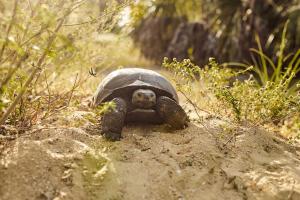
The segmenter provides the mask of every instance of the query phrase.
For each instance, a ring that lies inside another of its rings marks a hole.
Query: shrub
[[[3,7],[0,14],[0,25],[4,31],[0,31],[0,120],[0,125],[7,124],[12,124],[18,127],[27,128],[52,114],[66,108],[73,103],[73,98],[79,94],[83,96],[94,89],[91,83],[96,81],[89,77],[88,71],[91,67],[98,70],[108,67],[118,67],[120,60],[125,58],[118,55],[122,51],[132,51],[132,47],[126,42],[122,43],[123,47],[115,46],[121,44],[120,40],[107,43],[101,43],[96,36],[112,30],[111,25],[115,25],[121,10],[130,2],[119,3],[115,0],[108,5],[104,13],[100,13],[95,1],[66,1],[62,0],[52,1],[21,1],[17,0],[11,1],[5,0],[0,3]],[[136,61],[132,59],[128,59],[128,64]],[[113,56],[116,63],[111,62]],[[89,12],[92,16],[85,14]]]
[[[265,124],[272,124],[279,125],[283,123],[286,119],[295,114],[298,113],[300,106],[299,104],[300,100],[298,95],[294,93],[290,93],[286,84],[289,82],[277,82],[268,81],[261,87],[250,75],[249,79],[243,82],[239,81],[235,81],[231,87],[227,84],[232,76],[244,73],[252,69],[252,67],[242,71],[236,71],[218,64],[214,59],[210,59],[209,64],[203,69],[200,68],[192,63],[188,60],[184,60],[183,62],[179,62],[175,59],[170,63],[166,58],[163,65],[167,68],[174,72],[175,76],[176,82],[180,84],[179,91],[192,98],[199,109],[214,113],[216,115],[230,119],[239,122],[247,121],[256,124],[264,125]],[[201,85],[196,91],[194,85]],[[195,73],[199,75],[199,79],[195,78]]]

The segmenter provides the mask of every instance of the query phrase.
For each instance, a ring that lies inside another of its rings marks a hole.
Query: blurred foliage
[[[287,28],[287,39],[286,50],[293,53],[300,45],[300,0],[270,0],[266,1],[252,0],[193,0],[189,1],[177,0],[141,0],[133,5],[132,13],[134,24],[137,29],[142,29],[138,26],[144,26],[143,21],[147,21],[147,19],[154,16],[158,18],[167,17],[182,17],[187,19],[188,23],[193,22],[204,23],[209,33],[211,34],[214,41],[214,52],[210,55],[215,57],[222,62],[227,61],[251,61],[251,57],[248,49],[256,46],[256,42],[255,35],[257,34],[261,41],[262,46],[265,53],[274,59],[278,52],[275,50],[280,44],[281,37],[280,33],[283,28],[286,21],[289,20],[290,22]],[[190,59],[195,60],[197,64],[201,64],[207,62],[208,56],[199,61],[197,59],[202,54],[194,54]],[[191,51],[191,48],[205,48],[200,44],[188,47],[184,51]],[[149,41],[143,40],[144,46],[146,42],[152,43],[154,39],[149,38]],[[199,32],[192,37],[203,37]],[[149,49],[149,51],[156,51],[156,49]],[[142,36],[144,31],[139,32]],[[154,31],[152,26],[150,31]],[[167,43],[170,41],[163,41]]]
[[[183,16],[187,17],[191,20],[195,20],[199,19],[200,15],[199,11],[202,7],[202,3],[201,1],[193,0],[188,1],[182,0],[158,0],[154,1],[150,0],[139,0],[132,4],[131,5],[132,13],[131,11],[132,19],[133,24],[137,24],[147,17],[149,14],[153,13],[157,16],[166,16],[170,17]]]
[[[272,82],[278,85],[283,85],[290,93],[294,93],[298,89],[299,81],[296,76],[300,70],[300,47],[295,54],[292,53],[285,55],[285,51],[287,42],[286,37],[287,33],[288,21],[287,21],[282,32],[281,40],[277,55],[276,56],[276,62],[273,61],[272,58],[267,56],[264,52],[259,38],[256,34],[256,40],[258,49],[252,48],[250,49],[252,57],[253,63],[251,66],[253,71],[257,77],[257,82],[262,85],[265,86],[268,82]],[[225,63],[224,65],[238,66],[242,67],[249,68],[249,64],[237,63],[231,62],[233,63]],[[257,55],[258,59],[254,59],[253,55]]]

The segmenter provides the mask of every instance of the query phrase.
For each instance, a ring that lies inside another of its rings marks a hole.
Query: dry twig
[[[75,92],[78,77],[78,73],[77,72],[73,86],[71,90],[71,93],[68,101],[67,106],[69,106],[72,98],[73,96],[74,90]]]
[[[9,107],[0,120],[0,125],[4,124],[6,120],[10,114],[15,108],[16,106],[19,102],[29,86],[34,79],[36,74],[41,70],[41,67],[47,55],[48,51],[50,48],[56,37],[58,32],[62,26],[66,17],[71,13],[69,11],[64,17],[60,19],[60,21],[58,25],[49,39],[46,47],[42,55],[38,61],[36,66],[33,70],[31,74],[25,83],[20,92],[14,101]]]
[[[4,88],[9,81],[15,73],[21,66],[24,61],[28,58],[28,54],[26,52],[19,60],[16,66],[17,67],[14,67],[10,68],[9,72],[8,73],[4,79],[0,84],[0,96]]]
[[[4,42],[0,51],[0,62],[2,59],[2,55],[3,57],[4,52],[9,40],[9,35],[13,26],[13,24],[14,24],[17,11],[19,0],[15,0],[13,11],[12,18],[8,27],[6,34],[5,42]]]

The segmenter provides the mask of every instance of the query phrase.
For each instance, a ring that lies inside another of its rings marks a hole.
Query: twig
[[[36,67],[33,71],[30,76],[25,83],[20,92],[14,101],[10,106],[8,109],[1,118],[0,121],[0,125],[4,124],[6,120],[10,114],[15,108],[16,106],[19,102],[26,91],[29,85],[32,81],[34,79],[35,75],[40,69],[39,67]]]
[[[58,20],[58,21],[63,20],[63,23],[67,17],[68,16],[75,10],[81,6],[86,0],[82,0],[80,1],[76,3],[75,3],[73,7],[67,10],[67,11],[64,15],[64,16],[59,19]],[[56,35],[56,32],[55,31],[47,30],[49,32],[53,34],[51,35]],[[40,74],[38,74],[35,82],[36,84],[39,79],[40,77]],[[63,26],[63,24],[60,25]],[[48,49],[47,47],[46,49]]]
[[[179,92],[184,95],[184,96],[187,100],[188,102],[192,104],[194,108],[204,112],[208,114],[213,114],[208,111],[200,108],[197,104],[193,103],[191,99],[187,97],[187,95],[181,91]]]
[[[188,97],[183,91],[179,90],[180,93],[184,95],[184,96],[187,100],[193,107],[199,119],[199,123],[205,128],[207,132],[214,136],[214,135],[209,129],[206,125],[203,125],[205,124],[201,122],[201,117],[199,113],[198,114],[198,109],[201,110],[203,109],[201,109]],[[211,114],[207,111],[204,112],[208,112],[206,113]]]
[[[117,10],[124,8],[130,4],[129,2],[125,3],[124,3],[119,6],[115,7],[117,8],[109,12],[106,12],[98,17],[94,19],[87,21],[79,23],[71,24],[64,24],[64,26],[76,26],[88,24],[93,23],[103,18],[104,17],[108,16],[108,15],[113,13]]]
[[[0,84],[0,95],[2,94],[4,87],[9,81],[17,70],[21,67],[22,63],[28,58],[28,54],[26,52],[20,59],[17,64],[16,67],[10,69],[8,73],[4,79]]]
[[[29,7],[31,11],[32,14],[34,10],[33,11],[32,5],[30,0],[27,0]],[[36,4],[39,4],[40,0],[39,2]]]
[[[239,133],[235,133],[223,144],[223,148],[225,148],[229,142],[230,143],[233,139],[236,139],[236,135],[237,136],[241,133],[237,132]]]
[[[47,78],[46,72],[44,72],[45,79],[47,91],[48,91],[48,112],[50,110],[51,98],[51,94],[50,89]]]
[[[12,18],[8,27],[6,34],[6,38],[4,44],[3,44],[1,49],[0,52],[0,61],[1,61],[3,54],[8,43],[9,34],[13,26],[15,19],[17,11],[18,4],[19,0],[15,0],[13,11]]]
[[[42,27],[40,31],[35,34],[25,41],[20,44],[19,46],[22,47],[33,39],[37,37],[38,36],[43,33],[43,31],[47,29],[49,27],[45,26],[43,27]],[[0,63],[1,64],[2,64],[6,62],[10,57],[14,56],[13,60],[15,60],[14,58],[17,56],[16,51],[11,52],[5,59],[3,59]],[[14,63],[15,62],[11,63],[14,64]]]
[[[46,47],[42,55],[38,61],[36,66],[27,80],[22,88],[20,92],[14,101],[7,110],[4,114],[0,119],[0,125],[4,124],[6,120],[10,114],[15,108],[16,106],[19,102],[26,91],[28,87],[33,80],[35,76],[41,69],[41,67],[47,55],[48,51],[50,48],[56,37],[58,32],[62,26],[66,17],[70,14],[68,11],[67,15],[64,15],[64,17],[60,19],[60,21],[54,32],[50,37]]]
[[[184,96],[187,100],[193,107],[199,119],[200,121],[201,119],[201,117],[199,113],[198,112],[198,108],[200,110],[198,106],[186,95],[183,91],[179,90],[181,94],[185,95]]]
[[[76,85],[78,77],[78,73],[77,72],[76,76],[73,86],[71,92],[67,105],[68,106],[69,106],[74,92],[76,88]]]

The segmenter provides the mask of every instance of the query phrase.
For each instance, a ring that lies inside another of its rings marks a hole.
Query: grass
[[[278,85],[282,85],[291,93],[296,91],[298,86],[297,86],[299,81],[294,77],[299,73],[300,69],[300,48],[294,53],[290,53],[285,56],[285,49],[287,41],[286,38],[289,21],[287,21],[282,32],[280,46],[277,52],[278,52],[277,57],[275,62],[269,57],[264,53],[262,45],[260,40],[257,34],[255,36],[258,49],[251,48],[250,51],[258,56],[257,60],[255,56],[252,53],[253,64],[233,63],[235,62],[225,63],[222,65],[227,66],[236,66],[240,67],[249,68],[249,66],[252,66],[252,71],[258,76],[257,80],[258,84],[264,86],[272,82]]]
[[[148,66],[149,62],[142,58],[126,33],[121,32],[117,34],[111,33],[112,24],[116,25],[121,9],[129,3],[119,4],[115,2],[111,4],[101,14],[95,4],[85,0],[71,1],[59,0],[51,3],[38,0],[34,2],[28,1],[8,1],[2,1],[5,9],[0,15],[1,25],[7,29],[0,32],[0,115],[2,125],[13,125],[21,129],[27,129],[52,115],[52,113],[66,109],[70,106],[79,106],[95,92],[96,88],[106,71],[125,66]],[[96,73],[93,77],[88,73],[92,69]],[[93,16],[85,15],[90,12]],[[111,19],[115,23],[108,23]]]
[[[109,21],[116,22],[123,5],[113,3],[103,14],[97,13],[94,7],[85,1],[58,1],[52,4],[38,1],[33,4],[23,1],[7,1],[5,3],[5,12],[0,14],[1,24],[6,29],[0,33],[0,102],[1,124],[12,125],[25,130],[46,119],[54,113],[66,109],[71,106],[80,107],[95,91],[103,75],[112,70],[126,66],[135,66],[148,67],[152,64],[144,59],[124,32],[111,33],[112,27]],[[290,129],[295,132],[299,119],[299,99],[297,92],[299,83],[295,77],[299,72],[300,58],[300,49],[293,54],[285,54],[285,48],[288,21],[281,35],[281,43],[275,62],[263,52],[263,46],[256,35],[258,48],[250,51],[257,56],[252,64],[232,63],[218,64],[212,57],[206,67],[201,68],[187,59],[180,62],[176,60],[164,60],[163,66],[175,73],[174,77],[179,93],[183,94],[193,106],[196,112],[204,111],[230,119],[237,123],[248,122],[261,125],[272,124],[285,130]],[[235,81],[230,87],[228,83],[232,77],[250,72],[256,73],[258,80],[251,77],[244,82]],[[99,115],[114,106],[107,104],[94,111]],[[243,70],[235,70],[225,67],[229,65],[243,67]],[[85,13],[92,13],[98,16],[90,17],[86,16]],[[117,9],[112,8],[117,5]]]
[[[263,85],[259,85],[257,81],[252,77],[243,82],[237,80],[229,87],[229,80],[238,74],[245,73],[253,68],[249,66],[246,70],[238,71],[226,67],[217,63],[214,59],[210,59],[209,64],[204,68],[200,68],[192,63],[189,59],[179,62],[175,59],[171,61],[165,60],[163,65],[174,73],[175,81],[185,87],[177,87],[180,92],[184,93],[198,111],[204,111],[214,116],[229,120],[234,123],[242,125],[246,123],[250,123],[254,125],[269,126],[274,126],[279,133],[285,126],[285,131],[289,128],[290,132],[287,137],[294,137],[299,134],[296,130],[299,118],[293,116],[299,116],[300,100],[297,93],[290,93],[286,86],[286,82],[280,81],[276,82],[268,81]],[[195,85],[201,86],[196,89]],[[200,75],[195,76],[195,73]]]

